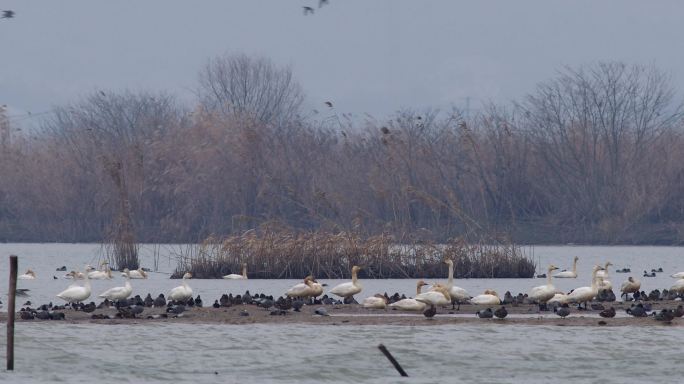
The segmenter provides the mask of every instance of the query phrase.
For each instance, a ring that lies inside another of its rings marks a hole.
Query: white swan
[[[454,304],[458,303],[460,309],[460,304],[469,300],[471,296],[469,294],[465,289],[455,286],[453,280],[454,270],[453,261],[449,259],[445,259],[444,262],[449,267],[447,285],[437,284],[431,289],[435,289],[436,287],[443,286],[447,289],[452,300],[452,309],[455,308]]]
[[[670,289],[671,293],[673,291],[679,293],[684,293],[684,278],[677,280],[674,284]]]
[[[125,283],[123,287],[115,287],[111,288],[104,292],[99,295],[100,298],[104,298],[112,300],[116,300],[127,299],[132,293],[133,289],[130,283],[130,277],[127,273]]]
[[[552,271],[556,270],[559,268],[553,265],[548,266],[547,279],[547,284],[539,286],[533,287],[528,294],[528,297],[533,301],[538,303],[541,309],[542,305],[547,303],[556,294],[556,290],[552,283]]]
[[[362,269],[358,266],[353,266],[351,271],[352,277],[352,281],[350,282],[340,284],[331,289],[329,293],[345,298],[352,297],[362,291],[363,287],[358,281],[357,275],[359,270]]]
[[[592,282],[590,287],[582,287],[574,289],[568,296],[568,302],[573,303],[585,303],[585,308],[586,310],[587,302],[592,300],[598,293],[597,276],[597,272],[603,268],[601,266],[595,265],[592,271]]]
[[[68,288],[56,295],[57,297],[62,299],[69,303],[75,303],[81,302],[89,298],[91,294],[91,287],[90,282],[86,274],[84,286],[80,286],[75,284],[70,285]]]
[[[186,279],[192,278],[192,274],[190,272],[186,272],[183,276],[181,285],[174,288],[170,291],[168,296],[171,300],[176,301],[181,301],[183,302],[188,300],[192,296],[193,292],[191,287],[187,284]]]
[[[672,278],[680,279],[684,278],[684,272],[678,272],[676,273],[671,275]]]
[[[389,305],[392,308],[396,308],[400,310],[409,311],[422,311],[426,308],[426,304],[410,297],[409,299],[403,299]],[[421,280],[417,281],[416,296],[420,295],[422,287],[428,284]]]
[[[311,280],[311,286],[312,292],[311,297],[315,298],[314,299],[323,294],[323,285],[317,282],[313,276],[310,276]]]
[[[416,295],[415,300],[433,306],[450,304],[452,299],[449,294],[448,290],[444,287],[438,286],[427,292]]]
[[[376,294],[376,295],[369,297],[368,297],[363,300],[362,305],[364,308],[375,309],[385,309],[387,306],[387,299],[381,294]]]
[[[470,304],[481,305],[500,305],[501,301],[496,291],[490,289],[486,289],[483,294],[474,297],[470,299]]]
[[[103,270],[96,270],[87,273],[88,278],[92,280],[108,279],[112,279],[112,275],[111,270],[108,265],[108,262],[104,261],[106,262],[102,262]]]
[[[244,263],[242,265],[242,274],[231,274],[223,276],[223,279],[248,279],[247,272],[247,265],[248,264]]]
[[[29,269],[23,274],[18,276],[17,279],[24,280],[31,280],[36,279],[36,275],[34,271],[30,269]]]
[[[609,280],[608,267],[614,265],[610,262],[606,262],[603,270],[598,271],[597,276],[598,280],[597,282],[599,291],[600,290],[612,290],[612,282]]]
[[[622,295],[620,296],[625,296],[631,293],[639,292],[641,286],[641,282],[637,279],[634,278],[630,276],[627,281],[624,282],[621,286],[621,291]]]
[[[146,271],[145,271],[141,268],[134,270],[128,270],[126,267],[122,273],[121,272],[121,277],[127,277],[131,279],[147,279],[148,275]]]
[[[553,297],[549,300],[548,299],[547,303],[551,304],[553,303],[564,304],[568,303],[568,299],[567,294],[563,293],[556,292]]]
[[[86,278],[86,274],[81,272],[73,270],[63,276],[67,279],[82,280]]]
[[[314,293],[313,284],[311,276],[306,276],[303,283],[299,283],[290,288],[285,294],[288,297],[307,298],[311,297]]]
[[[552,276],[555,278],[577,278],[577,272],[576,270],[577,266],[577,262],[579,258],[580,257],[576,256],[574,258],[573,264],[572,271],[562,271]]]

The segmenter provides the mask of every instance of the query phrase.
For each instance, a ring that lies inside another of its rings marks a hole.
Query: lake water
[[[416,383],[453,382],[542,383],[571,380],[576,383],[667,382],[680,380],[682,330],[678,327],[571,327],[489,324],[418,327],[293,325],[139,324],[116,325],[22,322],[17,324],[15,373],[0,371],[0,381],[30,383],[51,381],[116,383],[125,382],[312,382],[348,382],[393,383],[399,381],[397,373],[377,349],[379,342],[387,345],[411,376],[406,382]],[[668,287],[674,282],[668,274],[684,270],[684,247],[627,247],[539,246],[530,251],[541,265],[555,264],[570,269],[573,256],[579,255],[578,278],[555,281],[557,288],[565,290],[589,284],[591,266],[610,260],[617,268],[630,267],[634,274],[610,273],[613,284],[618,286],[628,275],[639,276],[644,290]],[[101,247],[91,244],[0,244],[0,291],[6,305],[8,254],[20,255],[20,273],[29,267],[37,271],[37,280],[19,282],[19,287],[30,289],[27,300],[40,304],[49,301],[60,302],[54,295],[70,284],[56,268],[66,264],[68,269],[82,269],[85,264],[97,264]],[[190,285],[208,304],[224,293],[262,292],[279,296],[297,280],[191,280]],[[176,265],[170,247],[163,247],[159,273],[152,273],[148,280],[133,280],[134,294],[165,293],[180,282],[167,277]],[[466,279],[456,281],[458,285],[476,294],[487,288],[518,293],[543,282],[539,279]],[[358,299],[379,292],[414,294],[416,280],[363,280],[364,290]],[[93,294],[124,283],[119,276],[110,281],[93,281]],[[642,271],[661,267],[666,271],[654,278],[641,277]],[[152,267],[151,246],[143,249],[142,266]],[[0,331],[0,344],[5,344],[5,333]],[[332,286],[340,281],[325,281]]]

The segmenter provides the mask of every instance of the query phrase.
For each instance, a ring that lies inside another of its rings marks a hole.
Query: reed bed
[[[176,253],[179,263],[171,278],[179,278],[189,270],[195,278],[218,278],[231,273],[241,273],[241,263],[247,263],[249,278],[278,279],[299,279],[309,274],[326,279],[348,278],[353,264],[364,267],[358,276],[365,278],[424,278],[445,277],[447,269],[442,262],[446,256],[454,260],[456,277],[477,278],[528,278],[534,276],[535,262],[525,255],[520,248],[512,244],[487,245],[484,241],[476,243],[468,242],[462,239],[453,239],[444,244],[437,244],[410,236],[399,239],[387,234],[365,237],[355,233],[344,232],[334,233],[324,231],[306,232],[264,230],[252,230],[240,235],[232,235],[222,238],[211,236],[200,244],[185,246]]]

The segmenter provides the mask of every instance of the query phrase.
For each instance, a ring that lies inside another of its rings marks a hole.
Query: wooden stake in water
[[[15,312],[16,291],[18,266],[18,257],[15,255],[10,255],[10,272],[9,283],[8,306],[7,335],[7,370],[14,370],[14,334]]]
[[[383,354],[385,355],[402,377],[408,377],[408,375],[403,369],[398,362],[383,344],[379,344],[378,347]]]

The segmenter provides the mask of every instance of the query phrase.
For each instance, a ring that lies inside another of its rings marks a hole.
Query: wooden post
[[[408,375],[403,369],[398,362],[383,344],[379,344],[378,347],[381,351],[390,361],[402,377],[408,377]]]
[[[7,335],[7,370],[14,371],[14,333],[16,294],[18,261],[18,257],[15,255],[10,255],[10,268],[9,287],[8,300]]]

